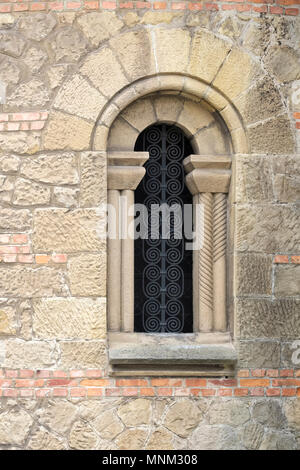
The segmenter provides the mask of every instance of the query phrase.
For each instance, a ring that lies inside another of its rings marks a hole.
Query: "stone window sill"
[[[109,351],[110,375],[117,376],[233,376],[234,372],[237,356],[228,333],[215,333],[169,334],[121,333],[109,332]]]

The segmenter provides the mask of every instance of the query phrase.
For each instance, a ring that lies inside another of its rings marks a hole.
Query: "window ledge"
[[[109,337],[109,360],[111,368],[110,374],[117,376],[211,376],[233,376],[237,356],[228,333],[166,334],[122,333],[110,332]]]

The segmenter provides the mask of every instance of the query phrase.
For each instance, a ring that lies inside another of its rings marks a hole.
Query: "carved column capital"
[[[231,158],[227,156],[216,156],[194,155],[190,155],[183,162],[186,173],[187,171],[186,181],[187,187],[193,195],[201,193],[228,193],[229,189],[231,174]]]
[[[149,152],[110,152],[108,155],[108,190],[135,190],[145,174],[145,169],[143,165],[149,158]]]

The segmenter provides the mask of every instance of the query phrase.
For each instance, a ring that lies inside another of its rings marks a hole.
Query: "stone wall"
[[[219,2],[215,4],[194,2],[142,2],[131,3],[99,2],[66,2],[66,8],[56,3],[1,2],[0,10],[0,72],[1,90],[0,122],[0,448],[77,448],[81,449],[140,448],[191,449],[214,448],[299,448],[300,425],[299,396],[300,385],[299,366],[295,360],[295,340],[300,340],[300,231],[299,204],[300,86],[299,43],[300,23],[292,1],[281,1],[268,4]],[[180,93],[180,101],[195,89],[226,124],[233,148],[233,172],[230,196],[230,238],[229,251],[232,261],[229,268],[230,326],[238,355],[238,366],[235,378],[113,378],[108,375],[106,320],[106,243],[101,234],[105,225],[105,217],[99,206],[106,201],[107,140],[114,122],[120,114],[124,133],[130,131],[125,108],[152,88],[153,93],[160,89]]]

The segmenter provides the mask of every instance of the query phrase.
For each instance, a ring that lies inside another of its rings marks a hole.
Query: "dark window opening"
[[[148,215],[148,237],[144,239],[136,238],[135,243],[134,315],[134,328],[136,332],[159,333],[188,333],[193,331],[192,267],[192,250],[186,250],[186,244],[187,240],[184,235],[184,226],[182,231],[183,235],[180,239],[174,235],[174,214],[170,212],[170,237],[162,237],[161,215],[157,221],[159,237],[152,238],[154,221]],[[152,204],[160,205],[165,204],[169,206],[176,204],[181,206],[183,215],[183,206],[187,204],[192,205],[192,197],[184,182],[185,175],[182,161],[193,152],[190,142],[179,128],[164,124],[150,126],[140,134],[135,145],[135,151],[149,151],[149,160],[145,163],[146,172],[145,176],[135,191],[135,204],[144,204],[149,212]]]

